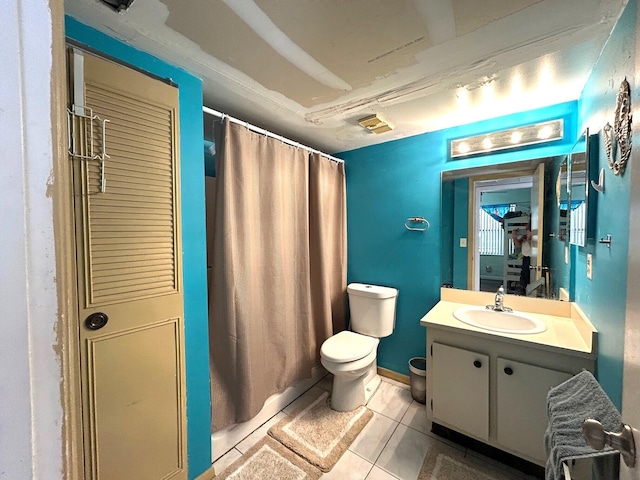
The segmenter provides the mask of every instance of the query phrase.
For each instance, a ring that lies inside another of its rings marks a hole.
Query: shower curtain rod
[[[231,121],[246,127],[246,128],[260,134],[277,139],[285,143],[295,147],[301,148],[310,152],[318,154],[338,163],[342,163],[345,161],[325,153],[286,138],[243,121],[229,115],[210,108],[203,105],[203,112],[209,114],[222,118],[226,118]]]

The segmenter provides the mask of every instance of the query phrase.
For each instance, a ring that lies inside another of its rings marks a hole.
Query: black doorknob
[[[513,369],[509,367],[505,367],[504,369],[504,373],[507,375],[512,375],[513,373]]]
[[[103,327],[107,324],[108,320],[108,316],[101,312],[97,312],[88,316],[85,320],[85,325],[88,329],[93,330],[97,330]]]
[[[481,368],[482,364],[479,360],[475,360],[473,363],[474,367],[479,368]]]

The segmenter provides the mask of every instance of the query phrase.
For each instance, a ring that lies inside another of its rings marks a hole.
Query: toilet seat
[[[321,356],[332,362],[339,363],[351,362],[365,357],[376,350],[380,339],[360,334],[350,331],[343,331],[325,340],[321,347]]]

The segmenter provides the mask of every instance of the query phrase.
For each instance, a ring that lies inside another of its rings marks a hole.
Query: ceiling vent
[[[368,116],[358,120],[359,124],[363,127],[376,134],[387,132],[392,130],[394,128],[376,114],[373,115]]]

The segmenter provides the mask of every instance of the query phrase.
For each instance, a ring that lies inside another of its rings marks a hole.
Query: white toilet
[[[396,299],[399,292],[394,288],[356,283],[348,284],[347,290],[349,297],[350,323],[351,331],[342,331],[327,339],[321,346],[321,363],[334,377],[331,399],[331,408],[337,411],[350,411],[366,403],[382,381],[377,373],[377,350],[379,338],[388,336],[393,332],[395,325]]]

